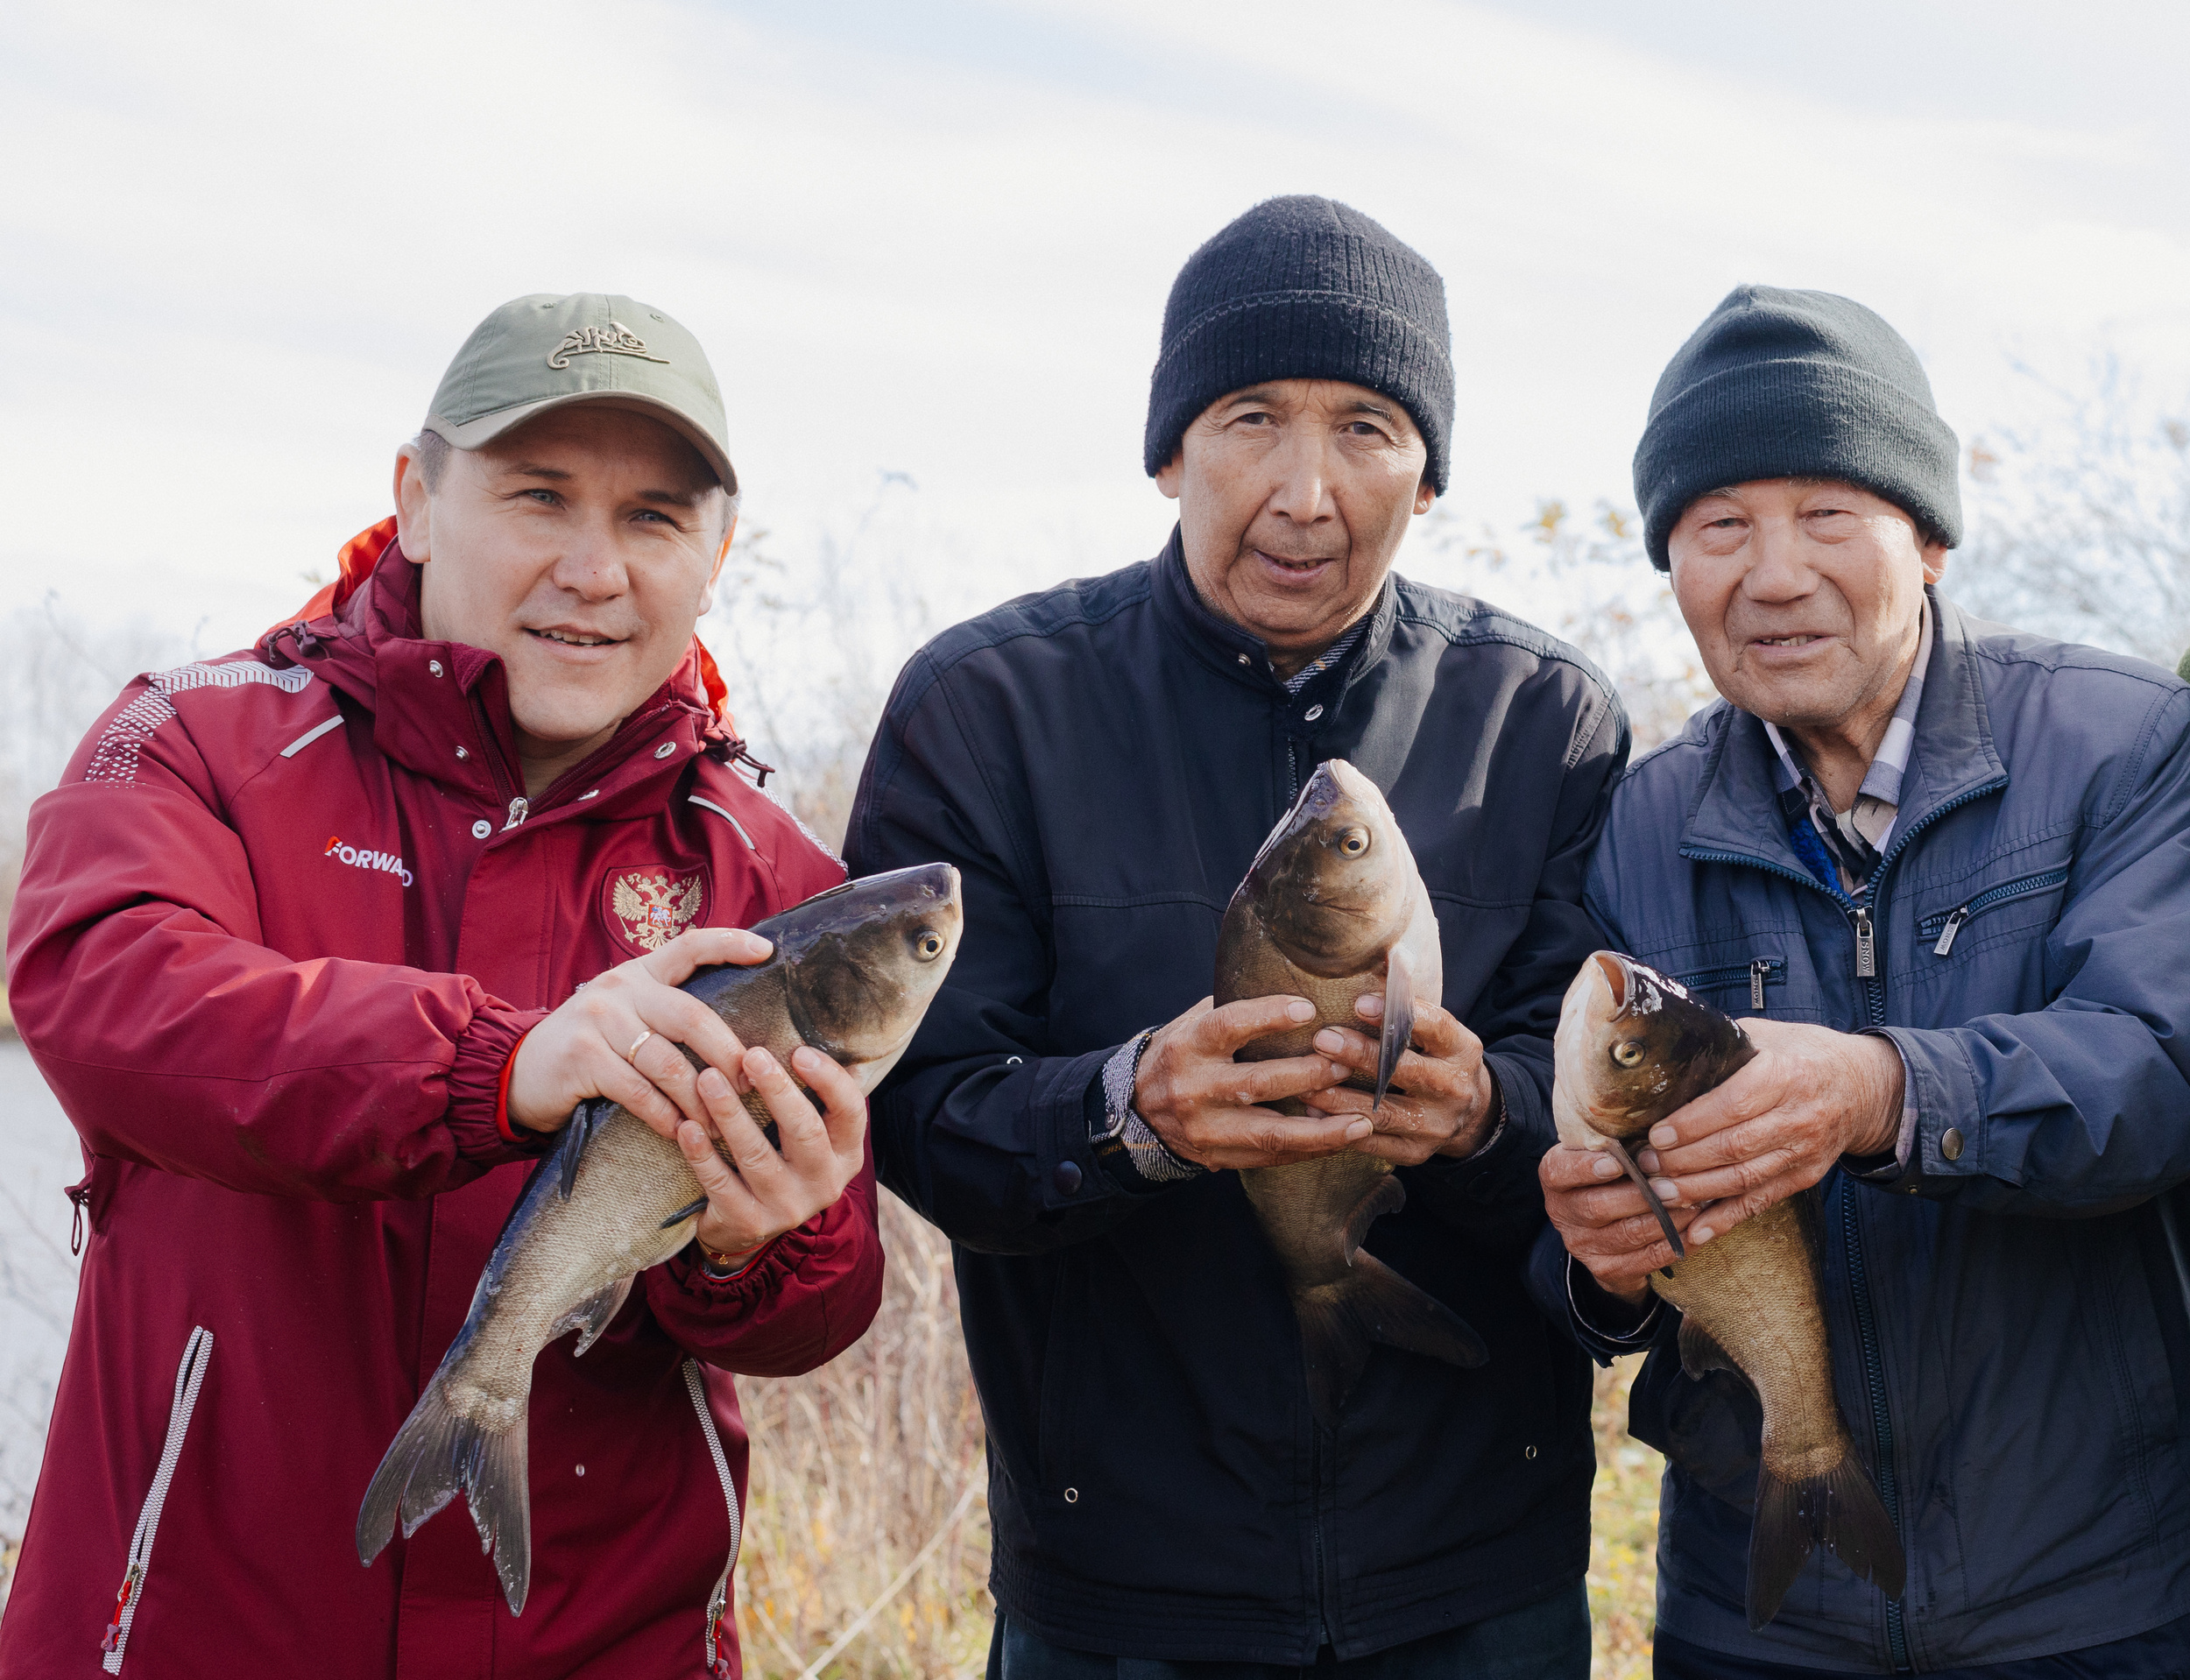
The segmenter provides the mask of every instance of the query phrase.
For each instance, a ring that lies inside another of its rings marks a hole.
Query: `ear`
[[[392,487],[398,525],[398,539],[406,559],[421,563],[430,560],[431,498],[426,490],[415,446],[407,442],[399,448],[395,461]]]
[[[1437,499],[1438,492],[1429,483],[1426,477],[1419,484],[1414,506],[1414,512],[1416,517],[1426,515]]]
[[[1927,583],[1936,585],[1942,580],[1946,567],[1949,550],[1945,544],[1935,540],[1922,544],[1920,555],[1924,575]]]
[[[1160,491],[1166,498],[1176,500],[1180,498],[1183,471],[1183,443],[1155,474],[1155,483]]]
[[[712,609],[716,587],[731,551],[738,523],[738,516],[733,514],[726,526],[714,561],[700,596],[700,614],[703,617]]]

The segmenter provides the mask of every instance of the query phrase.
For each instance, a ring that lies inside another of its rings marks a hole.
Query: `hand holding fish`
[[[1624,1176],[1621,1166],[1605,1151],[1564,1143],[1548,1151],[1538,1165],[1547,1214],[1570,1254],[1585,1265],[1601,1290],[1633,1306],[1648,1300],[1650,1273],[1673,1263],[1677,1257],[1640,1190]],[[1699,1210],[1691,1207],[1668,1207],[1667,1214],[1685,1240]]]
[[[758,1093],[776,1125],[781,1148],[771,1143],[723,1070],[710,1067],[698,1076],[696,1087],[713,1121],[712,1134],[690,1120],[681,1121],[675,1134],[681,1152],[709,1201],[693,1232],[704,1249],[738,1262],[776,1236],[799,1227],[835,1204],[863,1165],[867,1116],[865,1098],[854,1075],[827,1056],[803,1045],[792,1053],[790,1070],[765,1048],[746,1048],[741,1060],[745,1089]],[[802,1082],[828,1105],[820,1115],[801,1087]],[[736,1164],[734,1171],[718,1154],[712,1137],[719,1137]]]
[[[540,1133],[560,1132],[581,1101],[603,1096],[624,1105],[663,1137],[674,1140],[684,1121],[708,1126],[710,1111],[697,1091],[698,1069],[677,1048],[685,1044],[707,1064],[735,1074],[745,1048],[714,1010],[679,988],[700,966],[727,964],[749,966],[767,960],[771,942],[744,929],[709,928],[690,930],[667,942],[657,950],[615,967],[595,978],[531,1030],[518,1048],[510,1071],[506,1109],[512,1123]]]
[[[1890,1040],[1805,1024],[1747,1017],[1739,1023],[1756,1048],[1756,1056],[1724,1082],[1653,1125],[1637,1161],[1667,1209],[1685,1205],[1699,1210],[1690,1240],[1701,1244],[1821,1180],[1840,1157],[1889,1154],[1897,1144],[1904,1098],[1902,1059]]]
[[[1288,1116],[1268,1105],[1330,1087],[1350,1076],[1351,1069],[1319,1055],[1296,1055],[1255,1062],[1235,1062],[1234,1054],[1254,1040],[1314,1020],[1315,1006],[1303,999],[1276,996],[1241,999],[1217,1008],[1208,998],[1155,1034],[1143,1055],[1136,1079],[1134,1107],[1169,1149],[1212,1169],[1265,1168],[1331,1155],[1369,1137],[1374,1127],[1365,1116],[1323,1115]]]
[[[1481,1147],[1496,1123],[1496,1087],[1483,1061],[1482,1043],[1464,1024],[1441,1006],[1416,1003],[1410,1048],[1400,1056],[1381,1109],[1376,1109],[1373,1086],[1379,1069],[1380,1041],[1360,1032],[1327,1026],[1314,1037],[1314,1047],[1373,1085],[1371,1091],[1346,1087],[1311,1091],[1302,1100],[1313,1109],[1332,1115],[1373,1116],[1375,1131],[1349,1147],[1397,1165],[1417,1166],[1436,1154],[1464,1158]],[[1383,998],[1372,992],[1356,999],[1356,1013],[1374,1030],[1381,1026]]]

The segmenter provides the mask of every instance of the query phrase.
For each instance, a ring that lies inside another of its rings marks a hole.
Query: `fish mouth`
[[[1599,951],[1592,958],[1598,965],[1604,978],[1613,1006],[1613,1020],[1626,1013],[1628,982],[1632,970],[1626,958],[1610,951]]]

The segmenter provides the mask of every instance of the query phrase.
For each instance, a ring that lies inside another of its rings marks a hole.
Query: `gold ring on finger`
[[[637,1055],[645,1043],[654,1035],[651,1028],[644,1031],[635,1038],[626,1054],[627,1061],[634,1062]]]

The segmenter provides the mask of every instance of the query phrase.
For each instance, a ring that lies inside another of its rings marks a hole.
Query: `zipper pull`
[[[1752,1012],[1761,1013],[1765,1006],[1765,978],[1772,964],[1768,959],[1754,959],[1749,965],[1750,981],[1750,1002]]]
[[[72,1257],[81,1254],[84,1238],[84,1225],[90,1190],[88,1185],[69,1188],[66,1193],[72,1206],[70,1251]]]
[[[111,1653],[116,1649],[125,1610],[142,1576],[143,1567],[140,1562],[131,1561],[117,1596],[117,1600],[101,1644],[102,1652]]]
[[[1857,978],[1874,978],[1876,975],[1874,926],[1868,908],[1859,907],[1854,911],[1853,919],[1854,923]]]
[[[529,800],[522,795],[512,799],[508,808],[507,819],[504,826],[505,831],[522,823],[529,815]]]
[[[1970,910],[1967,905],[1956,907],[1948,916],[1934,949],[1934,956],[1944,957],[1949,954],[1960,926],[1969,919]]]

